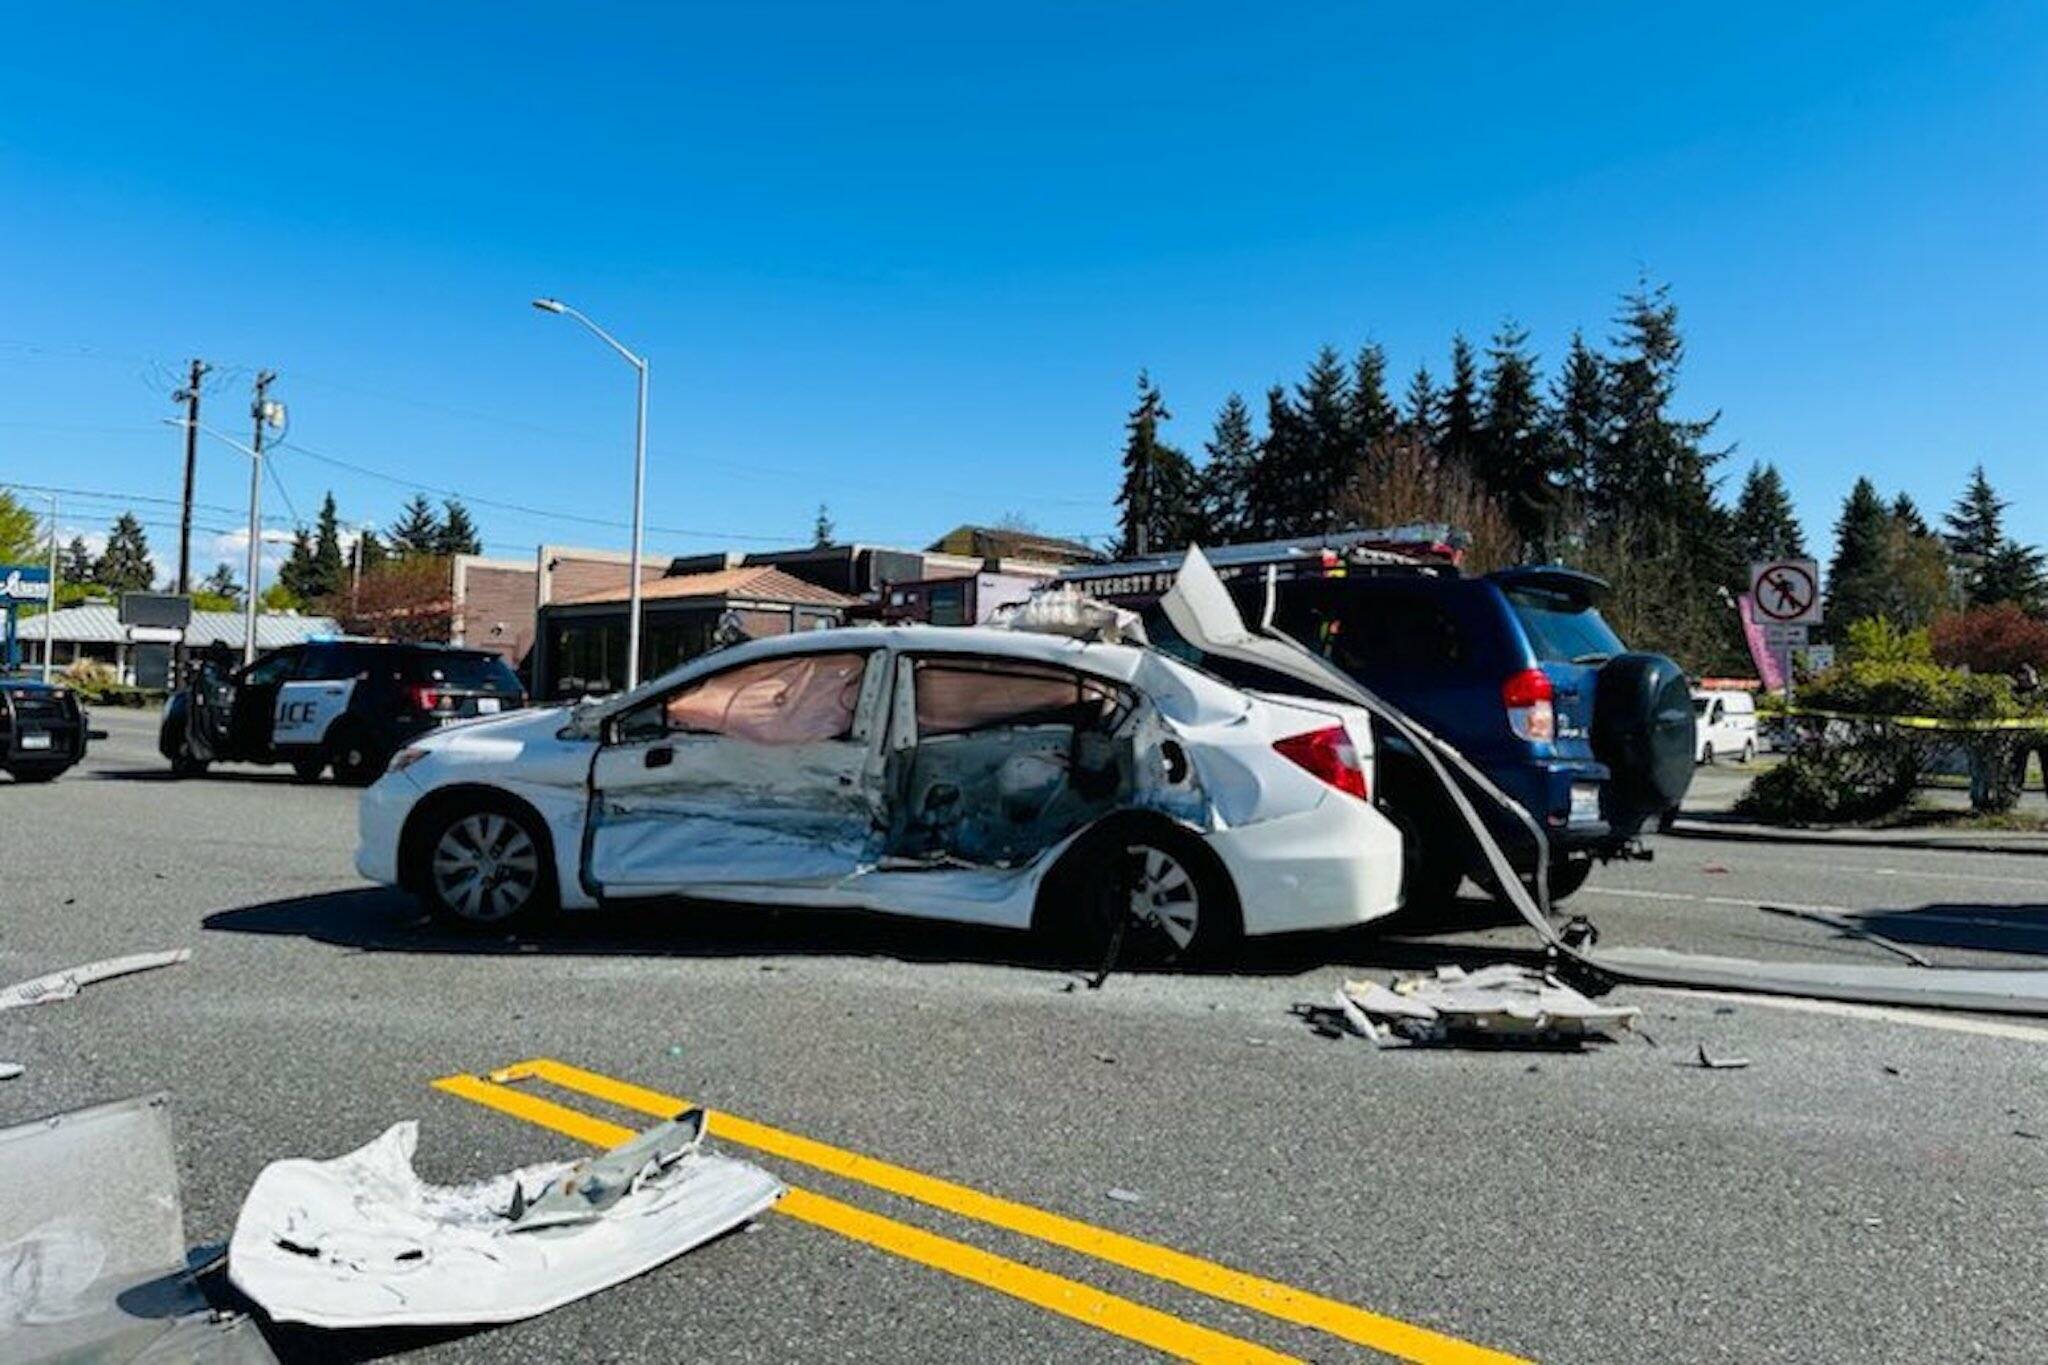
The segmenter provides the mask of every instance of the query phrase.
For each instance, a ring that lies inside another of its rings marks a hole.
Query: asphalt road
[[[1342,935],[1266,947],[1226,974],[1123,974],[1090,992],[1010,936],[847,917],[701,908],[594,919],[538,940],[452,938],[352,873],[353,793],[233,766],[200,781],[168,781],[146,715],[101,712],[114,737],[53,787],[0,786],[0,982],[142,948],[190,946],[190,964],[91,987],[74,1000],[0,1014],[0,1055],[27,1068],[0,1088],[0,1123],[162,1087],[174,1093],[190,1239],[224,1241],[249,1182],[270,1159],[348,1151],[402,1118],[420,1119],[422,1174],[452,1181],[583,1149],[569,1137],[431,1087],[434,1079],[550,1057],[1391,1318],[1305,1313],[1395,1346],[1409,1323],[1472,1345],[1550,1361],[2039,1359],[2048,1322],[2048,1025],[1633,990],[1651,1038],[1577,1052],[1389,1051],[1311,1034],[1289,1006],[1326,1000],[1345,974],[1530,947],[1479,907],[1434,943]],[[939,1247],[890,1231],[887,1249],[783,1212],[626,1285],[521,1325],[457,1336],[278,1334],[286,1358],[356,1357],[411,1350],[447,1360],[1113,1360],[1155,1357],[1133,1335],[1196,1326],[1303,1359],[1368,1358],[1343,1336],[1230,1303],[1170,1279],[1062,1247],[842,1175],[727,1144],[802,1188],[951,1240]],[[2048,860],[2030,856],[1664,838],[1654,863],[1602,869],[1577,903],[1611,942],[1890,961],[1839,930],[1758,912],[1760,900],[1853,913],[1942,961],[2034,962],[2048,946]],[[512,1088],[635,1127],[649,1120],[561,1088],[528,1081]],[[1752,1066],[1706,1072],[1684,1064],[1700,1043]],[[1457,1359],[1446,1340],[1409,1342],[1417,1359]],[[1087,1286],[1047,1285],[1014,1262]],[[1090,1290],[1130,1302],[1086,1307]]]

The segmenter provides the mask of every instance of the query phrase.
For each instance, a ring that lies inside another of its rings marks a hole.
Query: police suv
[[[89,719],[73,690],[20,678],[0,677],[0,767],[20,783],[50,781],[85,757],[88,739],[105,738],[105,732],[88,729]]]
[[[177,775],[197,775],[213,762],[290,763],[301,779],[312,780],[331,764],[338,782],[365,786],[382,773],[392,754],[411,738],[453,719],[495,714],[522,706],[526,697],[514,671],[495,653],[439,645],[358,640],[327,640],[277,649],[232,673],[218,658],[201,657],[195,677],[167,705],[158,744]]]

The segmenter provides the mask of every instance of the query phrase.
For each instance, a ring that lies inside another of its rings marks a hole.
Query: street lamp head
[[[537,298],[532,301],[533,307],[542,311],[555,314],[563,314],[566,310],[564,305],[553,298]]]

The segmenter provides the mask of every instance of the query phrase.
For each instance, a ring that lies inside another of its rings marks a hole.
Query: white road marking
[[[1664,901],[1684,901],[1753,909],[1765,903],[1787,909],[1839,915],[1857,915],[1866,911],[1844,906],[1793,902],[1774,898],[1714,896],[1690,893],[1589,886],[1579,893]]]
[[[1719,1001],[1868,1021],[1896,1023],[1921,1028],[2048,1045],[2048,1029],[1974,1017],[1943,1014],[1892,1007],[1848,1003],[1797,997],[1765,996],[1745,993],[1651,987],[1642,989],[1654,994]]]
[[[1628,888],[1588,886],[1578,894],[1678,902],[1691,902],[1750,909],[1768,905],[1785,909],[1843,916],[1860,921],[1873,913],[1886,913],[1883,907],[1858,907],[1794,902],[1770,897],[1734,897]],[[2041,923],[2027,923],[1985,916],[1949,915],[1916,911],[1899,911],[1902,924],[1953,925],[1998,929],[2014,933],[2048,934],[2048,908],[2044,908]]]

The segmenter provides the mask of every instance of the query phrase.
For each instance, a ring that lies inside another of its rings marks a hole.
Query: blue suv
[[[1597,610],[1604,581],[1559,567],[1523,567],[1474,578],[1407,568],[1277,581],[1273,623],[1456,747],[1545,827],[1551,846],[1550,894],[1557,901],[1582,886],[1596,861],[1634,854],[1638,835],[1681,802],[1692,777],[1693,715],[1688,680],[1672,659],[1629,651]],[[1481,863],[1431,775],[1398,735],[1383,735],[1378,767],[1381,798],[1411,841],[1409,903],[1444,901]],[[1241,579],[1232,585],[1242,611],[1263,611],[1264,584]],[[1509,850],[1527,842],[1526,834],[1504,823],[1498,833]]]

